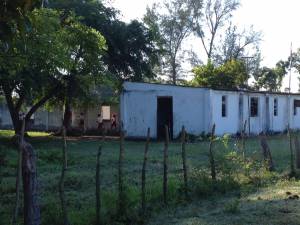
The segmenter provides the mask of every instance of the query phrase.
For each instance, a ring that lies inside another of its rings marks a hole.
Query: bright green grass
[[[29,136],[34,137],[45,137],[50,135],[49,133],[45,132],[33,131],[29,131],[28,134]],[[12,130],[0,130],[0,137],[5,137],[3,138],[11,137],[15,135],[15,132]]]
[[[147,169],[147,198],[149,209],[152,213],[149,219],[149,224],[261,224],[257,221],[268,221],[268,218],[272,218],[272,223],[262,223],[266,224],[284,224],[278,210],[284,207],[285,201],[282,193],[290,188],[296,192],[299,183],[295,181],[283,181],[279,180],[274,184],[263,189],[257,189],[240,193],[244,196],[240,199],[239,213],[235,214],[224,213],[224,206],[227,202],[237,199],[235,195],[218,195],[202,199],[192,197],[193,201],[189,204],[183,206],[178,199],[178,187],[182,184],[181,165],[181,152],[180,143],[176,142],[171,143],[169,149],[169,199],[170,205],[166,208],[160,206],[162,195],[163,155],[163,143],[153,141],[150,145]],[[114,220],[116,211],[118,175],[119,142],[115,140],[107,141],[103,144],[100,140],[76,140],[68,141],[68,170],[66,176],[66,195],[72,225],[87,225],[92,224],[95,213],[95,172],[96,156],[99,145],[103,145],[101,159],[102,215],[105,224],[116,224]],[[53,224],[57,225],[61,224],[58,191],[58,183],[61,171],[61,149],[62,143],[61,139],[55,137],[31,138],[30,141],[37,152],[38,177],[40,185],[42,225]],[[136,224],[140,198],[140,183],[144,146],[144,142],[125,141],[125,155],[124,170],[128,187],[127,194],[129,199],[128,208],[132,221],[128,221],[127,224]],[[7,162],[2,171],[3,177],[0,189],[0,224],[6,224],[10,221],[15,195],[15,177],[17,161],[17,154],[15,148],[6,144],[14,132],[0,131],[0,142],[2,141],[2,149],[6,154]],[[287,137],[284,135],[267,138],[273,154],[273,158],[278,175],[289,171],[289,154]],[[207,170],[209,165],[208,154],[209,142],[187,143],[187,157],[189,172],[194,168]],[[246,153],[250,156],[261,160],[261,152],[258,138],[252,138],[246,141]],[[214,146],[215,151],[223,155],[227,152],[222,143],[218,142]],[[279,204],[270,204],[264,197],[269,195],[268,199],[278,199]],[[235,140],[230,140],[228,149],[234,149]],[[46,136],[46,133],[28,133],[36,136]],[[290,203],[300,208],[297,200]],[[260,196],[265,200],[257,201],[255,196]],[[251,209],[251,217],[246,214]],[[278,213],[277,217],[272,217],[273,213]],[[269,191],[275,189],[274,193]]]

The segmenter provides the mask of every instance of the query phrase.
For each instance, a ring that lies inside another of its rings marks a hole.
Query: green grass
[[[234,139],[230,140],[228,149],[219,141],[215,143],[214,148],[217,154],[218,176],[218,184],[212,183],[209,177],[208,142],[188,143],[186,148],[190,182],[190,199],[187,203],[183,198],[182,191],[181,152],[180,143],[176,142],[171,143],[169,149],[169,207],[162,207],[163,143],[153,141],[150,145],[147,169],[147,216],[146,223],[153,224],[300,224],[300,205],[297,200],[286,200],[285,191],[290,191],[298,195],[299,182],[295,180],[287,180],[282,176],[289,171],[289,154],[288,141],[285,135],[268,137],[268,140],[276,169],[276,173],[268,173],[261,169],[252,169],[250,178],[241,173],[240,162],[235,162],[236,158],[224,158],[231,150],[236,148]],[[65,187],[71,225],[92,225],[95,217],[95,171],[97,150],[100,144],[103,146],[101,161],[102,217],[105,224],[141,224],[143,221],[139,215],[140,187],[141,171],[143,160],[144,142],[125,141],[125,161],[124,166],[126,185],[127,212],[125,218],[118,218],[116,212],[117,199],[119,144],[118,140],[111,140],[104,143],[99,140],[68,140],[68,170],[66,176]],[[58,194],[58,183],[61,171],[61,139],[49,136],[45,133],[29,132],[29,136],[35,136],[29,140],[37,152],[38,177],[40,185],[41,212],[43,225],[54,224],[62,224]],[[17,162],[17,151],[8,141],[14,132],[9,131],[0,131],[0,148],[6,157],[4,165],[1,167],[2,181],[0,188],[0,224],[9,224],[15,196],[15,178]],[[246,141],[246,155],[256,162],[261,162],[261,152],[258,138],[252,138]],[[116,223],[118,219],[123,223]]]

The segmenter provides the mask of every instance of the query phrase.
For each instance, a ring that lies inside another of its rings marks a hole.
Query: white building
[[[159,138],[164,136],[164,124],[169,125],[171,136],[175,139],[180,133],[182,126],[185,126],[187,132],[195,135],[199,135],[203,133],[210,133],[213,124],[216,124],[216,135],[222,135],[226,133],[233,134],[241,133],[244,124],[246,124],[246,132],[252,134],[258,134],[262,132],[282,132],[287,129],[287,124],[293,129],[300,129],[300,94],[277,93],[248,91],[237,91],[219,90],[204,88],[187,87],[171,85],[143,83],[125,82],[123,85],[123,90],[120,99],[120,118],[127,137],[144,138],[148,127],[150,127],[152,138]]]

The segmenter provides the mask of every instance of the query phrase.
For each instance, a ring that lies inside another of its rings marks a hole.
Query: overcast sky
[[[290,53],[291,41],[293,45],[293,51],[300,47],[300,28],[299,24],[300,18],[300,0],[241,0],[241,6],[234,14],[234,21],[241,28],[248,27],[253,24],[255,30],[263,32],[263,40],[261,44],[261,48],[263,60],[262,65],[272,67],[281,59],[286,60]],[[151,5],[158,0],[112,0],[112,5],[121,11],[122,19],[127,22],[133,19],[140,19],[145,13],[147,5]],[[292,74],[292,91],[298,91],[298,80],[297,78],[298,74]],[[283,88],[287,86],[287,76],[283,84]],[[197,45],[201,43],[193,43]]]

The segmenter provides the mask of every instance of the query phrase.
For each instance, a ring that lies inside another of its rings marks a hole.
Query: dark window
[[[294,115],[297,115],[297,108],[300,107],[300,100],[294,100]]]
[[[222,117],[226,117],[227,115],[227,106],[226,108],[227,104],[227,97],[226,96],[222,96]]]
[[[256,97],[252,97],[250,102],[251,106],[250,104],[251,109],[250,107],[251,113],[251,117],[257,117],[258,115],[258,98]]]
[[[278,114],[278,101],[276,97],[274,100],[274,116],[277,116]]]

